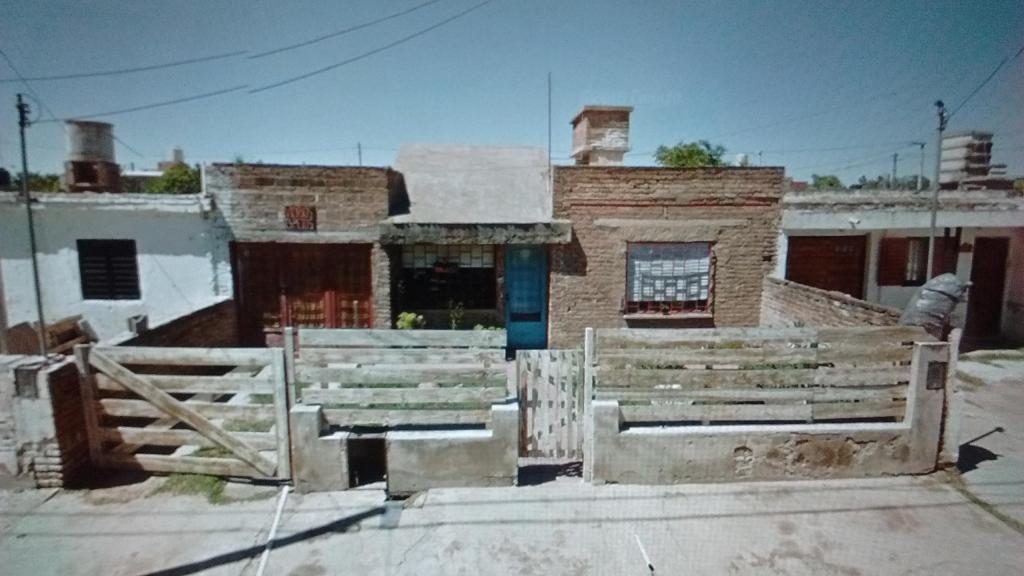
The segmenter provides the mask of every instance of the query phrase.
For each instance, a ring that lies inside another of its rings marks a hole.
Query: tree
[[[696,142],[686,143],[680,142],[673,147],[659,146],[654,155],[656,162],[661,166],[673,168],[711,166],[722,166],[727,163],[722,159],[725,153],[725,147],[720,145],[714,145],[705,139]]]
[[[28,188],[30,192],[58,192],[62,190],[60,176],[56,174],[45,174],[30,172],[28,174]],[[21,180],[21,173],[17,173],[12,184],[15,190],[20,191],[22,185]]]
[[[832,190],[845,188],[844,186],[839,178],[833,175],[824,175],[812,174],[812,188],[819,190]]]
[[[198,194],[201,190],[201,182],[198,168],[192,168],[185,164],[177,164],[165,170],[162,176],[151,181],[147,187],[147,192],[159,194]]]

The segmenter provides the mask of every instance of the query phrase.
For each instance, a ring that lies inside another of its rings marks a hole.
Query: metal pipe
[[[28,116],[29,108],[28,104],[24,102],[23,96],[20,92],[17,96],[17,108],[19,115],[19,129],[21,150],[22,168],[21,191],[25,204],[29,236],[29,242],[37,312],[38,318],[38,325],[37,336],[40,355],[45,358],[47,354],[46,331],[41,293],[41,287],[37,257],[37,249],[31,198],[28,186],[28,170],[25,129],[29,124]]]

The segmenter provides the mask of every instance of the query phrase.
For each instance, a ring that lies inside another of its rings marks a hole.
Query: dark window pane
[[[141,298],[140,291],[135,241],[131,240],[77,240],[82,293],[83,299],[112,300],[132,300]]]

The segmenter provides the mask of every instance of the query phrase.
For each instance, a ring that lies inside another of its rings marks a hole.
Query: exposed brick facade
[[[88,462],[88,449],[77,368],[71,359],[62,359],[42,368],[38,357],[18,356],[0,357],[0,456],[0,475],[17,475],[30,478],[39,487],[59,487],[73,484]],[[22,371],[25,378],[22,384],[15,386],[16,369]]]
[[[785,280],[765,278],[761,304],[761,325],[765,327],[837,327],[884,326],[897,324],[900,316],[899,310],[860,300],[843,293],[824,290]]]
[[[235,302],[231,299],[223,302],[207,307],[148,330],[122,343],[122,345],[139,346],[154,346],[171,347],[175,346],[192,347],[232,347],[238,345],[238,339]]]
[[[771,168],[679,168],[587,167],[556,167],[554,178],[554,217],[573,221],[573,242],[551,247],[549,348],[580,347],[585,327],[696,326],[755,326],[759,324],[762,281],[773,267],[783,190],[783,169]],[[648,320],[626,320],[622,307],[626,292],[627,242],[711,242],[713,262],[713,318],[699,320],[659,317]]]
[[[371,260],[374,308],[374,327],[391,328],[391,258],[379,241],[381,222],[389,216],[389,205],[400,196],[401,176],[389,168],[235,164],[215,164],[206,169],[206,189],[213,196],[234,241],[251,242],[372,244]],[[285,206],[311,207],[316,209],[316,231],[293,231],[286,227]]]

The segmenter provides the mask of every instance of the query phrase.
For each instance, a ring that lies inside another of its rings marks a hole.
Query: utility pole
[[[31,198],[28,185],[28,169],[25,130],[30,124],[28,116],[30,111],[29,105],[24,102],[23,94],[18,93],[17,98],[17,107],[19,118],[19,128],[22,164],[21,193],[25,204],[29,236],[30,252],[32,267],[38,322],[37,336],[40,355],[45,358],[47,354],[45,327],[37,253],[34,220],[31,203]]]
[[[934,253],[938,207],[939,203],[939,180],[941,161],[942,138],[948,119],[943,100],[938,100],[935,104],[937,109],[938,123],[938,128],[936,134],[936,151],[935,168],[933,176],[934,178],[931,184],[932,194],[927,271],[928,276],[931,276],[935,257]]]
[[[547,119],[548,177],[548,195],[553,199],[553,178],[552,155],[552,76],[549,70],[547,77]]]
[[[917,191],[921,191],[923,188],[923,175],[924,165],[925,159],[924,150],[926,143],[921,141],[915,141],[910,143],[913,145],[919,146],[920,150],[920,165],[919,172],[917,176],[917,185],[916,187]]]
[[[890,189],[896,189],[897,185],[897,174],[898,156],[898,152],[893,154],[893,165],[891,178],[891,182]]]
[[[362,158],[362,152],[361,143],[357,142],[358,163],[359,167],[363,165]]]

